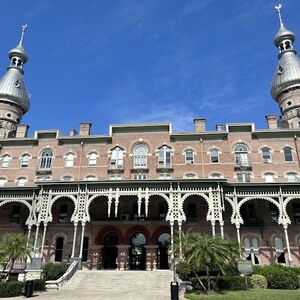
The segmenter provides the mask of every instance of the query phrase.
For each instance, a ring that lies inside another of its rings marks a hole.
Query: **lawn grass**
[[[202,293],[193,292],[185,294],[185,299],[196,300],[202,300],[204,299],[209,300],[213,299],[224,300],[282,300],[284,299],[289,300],[300,300],[300,290],[286,290],[264,289],[249,289],[251,290],[233,291],[224,291],[219,294],[215,295],[210,295],[208,296]]]

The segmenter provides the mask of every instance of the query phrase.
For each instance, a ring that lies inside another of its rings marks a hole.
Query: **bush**
[[[257,274],[262,275],[267,279],[268,284],[268,288],[275,289],[287,289],[294,290],[299,288],[299,284],[298,275],[290,268],[284,266],[278,265],[271,265],[269,266],[265,266],[257,269]]]
[[[262,275],[257,274],[253,274],[253,275],[249,277],[250,281],[250,284],[252,288],[261,288],[266,289],[268,287],[268,283],[266,278]]]
[[[43,273],[43,278],[45,281],[50,280],[55,280],[62,276],[67,270],[68,269],[68,265],[65,263],[56,263],[48,262],[50,263],[46,263],[43,267],[43,270],[42,275]]]
[[[300,275],[300,268],[290,268],[290,270],[292,270],[295,274]]]
[[[12,297],[21,296],[23,292],[24,287],[24,283],[19,281],[8,281],[6,282],[0,282],[0,297]]]
[[[38,279],[34,280],[34,291],[45,291],[46,289],[45,284],[45,280],[43,279]]]
[[[235,275],[231,276],[220,276],[218,280],[218,282],[216,288],[220,290],[243,290],[247,289],[247,285],[246,282],[247,278],[242,276]],[[203,290],[202,286],[201,286],[196,277],[191,277],[190,280],[195,290]],[[207,288],[208,284],[207,283],[207,277],[205,276],[201,276],[198,278],[200,278],[206,288]],[[210,276],[210,280],[211,286],[214,286],[217,279],[217,276]]]

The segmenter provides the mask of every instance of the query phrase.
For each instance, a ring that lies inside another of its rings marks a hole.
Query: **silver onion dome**
[[[285,28],[283,24],[282,23],[278,32],[275,36],[273,42],[276,47],[279,47],[281,42],[285,40],[289,40],[293,43],[295,40],[295,34],[291,31]]]
[[[27,55],[23,46],[22,43],[19,43],[16,47],[10,50],[8,54],[9,58],[11,59],[15,56],[17,56],[21,58],[24,64],[25,63],[28,61],[28,55]]]

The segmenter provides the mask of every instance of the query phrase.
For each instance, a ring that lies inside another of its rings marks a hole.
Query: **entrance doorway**
[[[115,269],[117,268],[117,264],[118,250],[117,246],[118,244],[118,235],[112,232],[107,234],[106,234],[103,241],[103,250],[102,254],[103,266],[104,269]]]
[[[157,243],[158,246],[157,250],[157,254],[158,268],[161,269],[169,269],[169,264],[168,249],[170,242],[170,234],[168,233],[162,233],[159,237]]]
[[[129,253],[129,259],[130,269],[135,270],[145,270],[146,268],[146,251],[145,247],[146,243],[146,239],[144,235],[141,233],[134,233],[130,240],[131,244],[131,245]]]

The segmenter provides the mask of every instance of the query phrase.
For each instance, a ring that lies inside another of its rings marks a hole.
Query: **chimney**
[[[268,129],[277,129],[278,127],[277,116],[275,115],[266,115],[267,125],[268,125]]]
[[[27,137],[28,131],[30,127],[27,125],[18,125],[17,128],[16,134],[16,138],[23,138]]]
[[[77,135],[77,131],[74,129],[70,129],[69,134],[69,136],[76,136]]]
[[[80,126],[79,135],[82,136],[86,136],[90,135],[90,131],[92,124],[87,122],[83,122],[79,124],[81,125]]]
[[[195,119],[194,120],[195,132],[204,132],[206,129],[206,119],[202,118],[197,118]]]
[[[216,124],[216,131],[222,131],[223,130],[222,125],[223,124]]]

